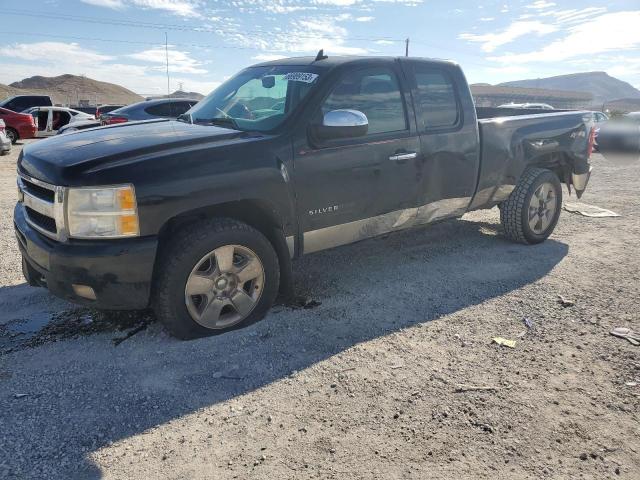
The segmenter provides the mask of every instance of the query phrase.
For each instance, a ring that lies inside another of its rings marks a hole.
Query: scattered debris
[[[312,309],[317,307],[321,305],[321,302],[306,296],[297,296],[284,304],[289,307],[294,308]]]
[[[523,320],[524,323],[527,328],[528,329],[530,330],[534,328],[534,325],[532,320],[527,317],[526,316]]]
[[[628,386],[633,387],[638,386],[638,382],[632,381],[630,381],[625,383],[625,386]]]
[[[517,342],[514,340],[506,339],[502,337],[495,337],[491,340],[495,343],[499,345],[504,346],[511,348],[515,348]]]
[[[17,399],[26,397],[30,394],[24,393],[15,393],[13,397]]]
[[[569,212],[574,213],[580,214],[587,217],[594,217],[598,218],[605,217],[620,217],[620,215],[610,210],[604,209],[599,207],[578,202],[568,202],[563,205],[563,209]]]
[[[617,327],[610,331],[611,335],[621,338],[626,339],[632,344],[636,346],[640,346],[640,334],[636,333],[632,329],[624,327]]]
[[[566,298],[562,295],[558,294],[558,303],[564,308],[566,308],[571,307],[575,305],[575,302]]]
[[[114,346],[117,346],[124,341],[143,330],[147,328],[148,324],[146,321],[138,326],[126,333],[126,335],[121,337],[116,337],[112,339]]]

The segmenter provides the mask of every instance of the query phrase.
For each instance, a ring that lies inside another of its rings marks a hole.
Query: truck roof
[[[292,57],[262,62],[252,66],[305,66],[310,65],[329,68],[348,63],[357,63],[378,60],[384,60],[391,61],[401,59],[417,60],[426,62],[447,65],[457,65],[456,62],[448,60],[419,57],[412,57],[372,56],[329,56],[321,60],[316,60],[316,56]]]

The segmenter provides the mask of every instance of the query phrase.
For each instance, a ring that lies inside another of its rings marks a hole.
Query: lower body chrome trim
[[[295,237],[293,236],[288,236],[285,238],[288,250],[291,258],[293,258],[295,254]]]
[[[310,253],[351,243],[393,231],[405,229],[417,225],[427,224],[441,219],[460,216],[466,212],[472,197],[439,200],[416,208],[404,209],[373,217],[311,231],[304,233],[304,254]]]

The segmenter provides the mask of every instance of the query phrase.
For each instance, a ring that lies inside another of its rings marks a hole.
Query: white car
[[[89,120],[95,120],[94,116],[80,111],[68,108],[60,107],[42,106],[44,107],[32,107],[24,112],[33,116],[38,128],[36,133],[36,137],[45,137],[55,135],[59,129],[66,125],[77,122]]]
[[[6,131],[5,124],[4,120],[0,119],[0,155],[7,155],[11,151],[12,143],[10,139],[6,135]]]
[[[526,109],[549,110],[555,109],[551,105],[543,103],[511,103],[509,104],[504,104],[497,107],[500,108],[505,108]]]

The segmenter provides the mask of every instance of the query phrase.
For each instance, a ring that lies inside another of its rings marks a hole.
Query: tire
[[[500,218],[506,237],[516,242],[526,244],[535,244],[543,242],[551,235],[559,219],[562,202],[562,191],[560,182],[556,174],[549,170],[538,168],[527,168],[515,188],[507,199],[500,205]]]
[[[11,142],[12,144],[16,144],[19,138],[19,134],[18,133],[15,129],[8,127],[6,129],[6,135]]]
[[[218,334],[245,327],[262,319],[273,304],[279,289],[280,270],[277,255],[272,245],[262,233],[244,223],[228,218],[206,219],[185,228],[169,239],[167,245],[158,252],[160,257],[154,282],[153,308],[158,318],[173,336],[186,340]],[[257,277],[244,281],[242,276],[253,275],[256,271]],[[251,267],[248,274],[246,268],[250,263]],[[253,302],[249,311],[249,301]]]

